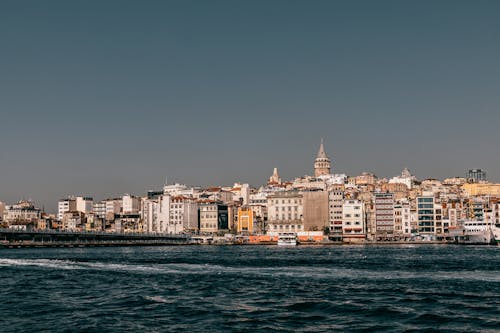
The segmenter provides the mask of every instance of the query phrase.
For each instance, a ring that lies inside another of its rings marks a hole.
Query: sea
[[[500,247],[491,246],[421,245],[385,245],[381,246],[305,246],[289,247],[267,246],[190,246],[0,249],[0,332],[400,332],[423,331],[456,332],[500,332]]]

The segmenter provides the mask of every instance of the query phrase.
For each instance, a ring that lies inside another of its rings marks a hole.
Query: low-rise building
[[[214,233],[221,232],[229,230],[229,225],[228,206],[219,201],[204,200],[199,203],[199,220],[200,226],[199,230],[203,233]]]
[[[239,207],[238,209],[237,230],[238,233],[249,233],[249,234],[253,233],[254,229],[254,213],[252,209],[247,206],[243,207]]]

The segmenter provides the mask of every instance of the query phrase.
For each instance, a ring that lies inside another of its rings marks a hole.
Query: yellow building
[[[478,183],[469,183],[471,184],[466,184],[462,185],[462,189],[467,192],[468,195],[471,196],[487,195],[494,196],[500,196],[500,184]]]
[[[252,210],[250,208],[246,207],[239,207],[238,210],[238,215],[237,232],[239,233],[244,232],[253,233],[254,218],[254,214]]]

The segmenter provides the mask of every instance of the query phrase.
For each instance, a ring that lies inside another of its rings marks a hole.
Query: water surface
[[[199,246],[35,249],[0,249],[0,332],[36,331],[65,332],[176,332],[180,331],[197,332],[231,331],[236,332],[285,332],[380,331],[395,332],[419,330],[499,332],[500,326],[500,247],[438,246],[343,246],[282,248],[274,246]]]

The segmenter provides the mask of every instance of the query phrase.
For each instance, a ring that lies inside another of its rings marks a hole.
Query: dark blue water
[[[188,246],[182,247],[47,249],[0,249],[0,332],[169,332],[211,332],[218,331],[251,332],[295,331],[308,332],[358,331],[382,331],[395,332],[419,330],[500,332],[500,247],[423,246],[313,247],[286,248],[255,246]]]

